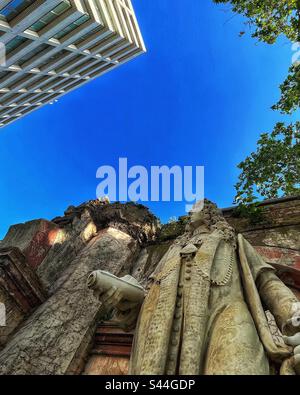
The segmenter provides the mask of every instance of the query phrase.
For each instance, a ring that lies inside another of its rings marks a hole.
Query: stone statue
[[[236,235],[215,205],[206,200],[202,210],[192,209],[185,233],[176,239],[162,259],[149,280],[146,297],[142,303],[126,302],[121,291],[114,287],[98,296],[108,309],[114,306],[119,323],[129,329],[136,328],[130,367],[130,374],[179,375],[200,374],[269,374],[278,367],[281,374],[300,374],[300,338],[299,327],[292,325],[293,310],[298,301],[294,294],[277,277],[273,267],[265,263],[252,246],[240,235]],[[265,310],[270,310],[278,326],[283,332],[285,343],[277,344],[272,336],[266,316]]]

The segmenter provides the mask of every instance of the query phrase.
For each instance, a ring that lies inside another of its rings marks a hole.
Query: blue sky
[[[236,165],[254,150],[260,133],[272,130],[275,123],[284,118],[269,108],[279,97],[278,87],[285,77],[292,58],[291,45],[284,40],[272,46],[254,42],[249,33],[240,39],[239,32],[244,29],[242,17],[233,17],[227,6],[213,4],[211,0],[186,0],[182,1],[166,0],[132,0],[148,51],[147,53],[63,97],[55,105],[48,105],[0,131],[0,240],[5,234],[9,225],[37,218],[52,218],[63,213],[67,206],[95,198],[96,187],[99,181],[95,178],[97,168],[102,165],[116,166],[119,157],[128,157],[129,166],[174,165],[205,166],[205,195],[222,207],[231,205],[234,197],[234,187],[238,174]],[[148,203],[147,205],[165,222],[172,216],[184,214],[184,203],[170,203]]]

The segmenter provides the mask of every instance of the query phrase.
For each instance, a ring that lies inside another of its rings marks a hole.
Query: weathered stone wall
[[[0,333],[0,341],[4,347],[0,354],[0,373],[17,374],[77,374],[82,370],[86,357],[89,353],[96,326],[103,311],[86,286],[86,279],[89,272],[99,269],[107,270],[119,276],[131,274],[144,285],[173,241],[185,230],[186,218],[182,217],[179,221],[160,227],[156,218],[143,206],[134,204],[107,204],[97,201],[92,201],[76,207],[70,206],[62,217],[58,217],[51,221],[39,220],[11,227],[6,237],[0,244],[0,252],[4,253],[6,259],[0,267],[3,280],[9,271],[14,274],[15,282],[23,284],[25,278],[34,278],[29,287],[23,289],[20,295],[13,291],[14,281],[8,289],[8,281],[0,283],[0,302],[4,301],[8,308],[9,316],[9,325],[5,332]],[[224,214],[229,223],[247,238],[263,256],[267,262],[280,264],[293,270],[300,269],[300,197],[267,202],[262,205],[264,220],[255,224],[244,218],[236,217],[234,209],[223,209]],[[21,267],[18,262],[9,264],[4,251],[15,251],[27,269],[20,272],[14,267]],[[31,303],[37,290],[45,297],[45,301],[41,298]],[[295,279],[295,273],[287,273],[283,268],[282,277]],[[22,303],[29,303],[29,309],[22,310]]]
[[[11,334],[13,334],[26,317],[47,298],[46,288],[42,286],[36,272],[37,268],[45,258],[55,243],[57,236],[60,231],[59,227],[54,223],[44,220],[34,220],[23,224],[19,224],[11,226],[6,236],[0,243],[0,302],[4,303],[6,307],[6,327],[0,327],[0,349],[6,344]]]
[[[88,346],[94,331],[100,306],[86,286],[86,278],[91,271],[101,269],[108,270],[118,275],[130,265],[130,259],[138,247],[137,243],[128,235],[111,227],[102,231],[94,238],[88,244],[81,252],[72,263],[73,271],[63,285],[39,308],[34,312],[12,339],[0,355],[0,373],[33,374],[65,374],[72,370],[76,370],[76,366],[71,367],[73,360],[77,356],[75,365],[81,363],[80,358],[77,353],[83,343]],[[85,354],[84,348],[81,353]]]
[[[36,272],[49,296],[47,300],[34,311],[8,340],[8,342],[0,354],[0,374],[75,374],[81,371],[91,343],[99,317],[102,313],[100,302],[96,301],[86,285],[87,276],[91,271],[99,269],[107,270],[119,276],[131,273],[138,256],[144,245],[155,240],[158,224],[157,220],[145,207],[131,204],[113,204],[105,206],[97,202],[89,202],[79,208],[68,209],[65,216],[54,220],[53,224],[59,228],[54,241],[40,265],[36,267]],[[13,243],[16,250],[25,251],[37,233],[25,224],[25,226],[17,226],[17,231],[10,229],[7,245]],[[25,235],[21,230],[25,228]],[[18,232],[18,237],[13,236]]]
[[[0,244],[0,248],[18,247],[25,257],[28,264],[35,269],[40,265],[55,242],[57,235],[59,231],[59,227],[54,223],[46,220],[41,219],[27,222],[23,224],[12,225],[4,239]]]

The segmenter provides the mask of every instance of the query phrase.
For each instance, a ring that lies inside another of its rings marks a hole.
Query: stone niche
[[[55,224],[49,221],[40,219],[31,221],[24,223],[11,226],[6,236],[0,243],[0,302],[4,304],[6,312],[6,326],[0,326],[0,348],[6,344],[9,338],[32,311],[46,300],[46,294],[36,273],[36,269],[40,266],[55,242],[60,228]]]
[[[45,295],[39,281],[32,268],[27,263],[24,254],[17,248],[2,248],[0,251],[0,302],[5,305],[6,315],[6,326],[0,326],[0,347],[3,347],[6,343],[8,338],[31,311],[45,301]]]

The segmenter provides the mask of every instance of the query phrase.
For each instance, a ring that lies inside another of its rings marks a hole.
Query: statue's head
[[[216,222],[217,218],[215,217],[220,217],[221,215],[220,211],[215,204],[206,199],[199,201],[195,203],[192,209],[189,214],[190,218],[187,227],[187,231],[194,232],[197,228],[197,233],[208,233],[210,230],[212,225]]]
[[[223,215],[221,210],[212,202],[206,199],[196,202],[189,214],[189,220],[186,229],[187,232],[200,234],[209,233],[217,230],[223,234],[225,239],[232,239],[234,236],[234,231],[232,227],[228,224]]]

